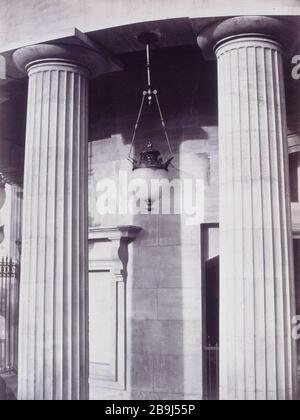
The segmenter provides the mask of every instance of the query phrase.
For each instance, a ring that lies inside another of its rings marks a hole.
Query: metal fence
[[[205,368],[204,383],[204,399],[209,400],[219,400],[219,346],[211,346],[209,345],[204,347],[204,353],[206,364]]]
[[[11,260],[7,258],[0,260],[0,373],[17,372],[17,358],[18,336],[18,318],[19,296],[19,266]]]

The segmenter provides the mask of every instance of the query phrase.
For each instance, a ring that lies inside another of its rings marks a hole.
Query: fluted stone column
[[[292,249],[292,241],[285,100],[281,46],[270,37],[262,35],[252,35],[248,33],[221,39],[215,49],[218,61],[220,184],[220,398],[225,400],[248,399],[291,399],[295,396],[296,382],[295,346],[291,334],[291,321],[295,311],[295,300]],[[256,32],[262,32],[261,21]],[[235,28],[233,21],[229,27]],[[250,32],[246,24],[245,32]]]
[[[20,304],[18,394],[20,400],[60,400],[83,399],[87,398],[88,361],[87,356],[87,257],[88,247],[87,204],[87,112],[89,71],[77,61],[76,50],[69,49],[65,59],[63,48],[40,46],[21,49],[15,55],[15,60],[20,66],[25,65],[29,76],[25,160]]]

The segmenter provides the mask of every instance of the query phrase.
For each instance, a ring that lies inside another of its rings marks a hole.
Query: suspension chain
[[[137,118],[132,137],[130,149],[128,157],[129,161],[133,161],[132,152],[133,147],[136,136],[137,131],[140,121],[142,113],[146,98],[146,95],[148,98],[148,104],[151,105],[152,103],[152,99],[153,95],[154,95],[160,118],[161,123],[164,133],[167,144],[171,155],[173,154],[167,129],[163,115],[158,96],[158,90],[152,90],[151,85],[151,73],[150,56],[150,52],[149,43],[146,46],[146,52],[147,62],[146,66],[147,72],[147,82],[148,84],[147,91],[143,91],[142,101],[139,109]]]

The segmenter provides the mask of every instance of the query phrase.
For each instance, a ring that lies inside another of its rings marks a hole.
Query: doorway
[[[218,256],[205,262],[204,294],[205,303],[204,303],[203,308],[205,312],[204,317],[205,326],[204,329],[203,355],[204,375],[204,396],[206,400],[219,400],[219,256]]]
[[[219,299],[219,271],[220,267],[219,260],[219,228],[218,224],[204,224],[201,229],[202,280],[202,340],[203,344],[202,348],[203,370],[203,399],[208,400],[219,400]]]

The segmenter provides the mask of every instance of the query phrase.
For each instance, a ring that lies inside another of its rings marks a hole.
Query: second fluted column
[[[221,277],[220,302],[220,399],[292,399],[295,387],[295,372],[294,345],[291,334],[292,317],[294,313],[294,287],[287,148],[287,136],[281,47],[269,38],[247,36],[223,42],[216,50],[218,61],[219,95],[220,165],[220,269]]]
[[[295,343],[292,338],[292,324],[295,311],[295,301],[289,178],[287,133],[282,48],[273,35],[286,35],[288,31],[280,20],[266,17],[248,17],[229,18],[201,33],[198,41],[200,46],[213,44],[218,63],[219,131],[220,197],[220,398],[224,400],[292,400],[296,394],[296,370]]]

